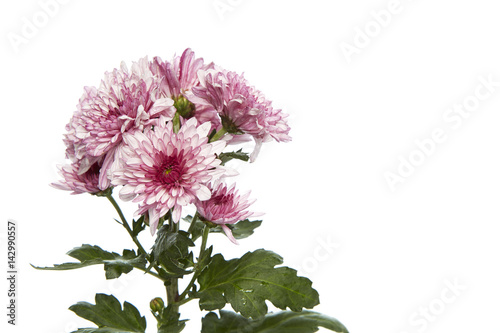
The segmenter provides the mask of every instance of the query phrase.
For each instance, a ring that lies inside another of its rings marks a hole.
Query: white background
[[[62,133],[86,85],[98,85],[104,72],[147,55],[169,59],[190,46],[198,55],[227,69],[245,73],[247,79],[290,116],[292,143],[267,144],[255,164],[239,167],[238,187],[258,199],[253,208],[266,213],[262,227],[250,238],[235,246],[222,236],[209,239],[228,259],[258,248],[270,249],[285,257],[285,264],[298,269],[300,274],[310,277],[322,300],[316,310],[340,319],[351,332],[497,332],[500,328],[499,210],[500,86],[496,86],[460,124],[443,118],[454,105],[473,101],[476,89],[485,94],[479,76],[500,82],[500,23],[496,2],[490,0],[458,1],[402,0],[382,28],[372,15],[391,6],[389,1],[306,1],[220,0],[232,7],[221,13],[214,8],[215,1],[66,1],[44,23],[42,7],[36,0],[1,2],[2,49],[1,74],[1,174],[2,268],[6,271],[5,221],[12,218],[18,222],[18,327],[6,325],[7,286],[5,277],[0,285],[1,325],[9,332],[40,332],[61,333],[92,325],[66,309],[80,300],[92,302],[95,292],[113,293],[122,301],[133,302],[148,319],[148,332],[154,332],[155,322],[148,309],[149,299],[165,295],[162,285],[152,278],[134,272],[117,280],[105,281],[102,266],[63,272],[36,271],[28,264],[47,265],[72,260],[63,253],[86,242],[114,251],[134,246],[123,229],[112,220],[117,216],[106,200],[85,195],[72,196],[47,185],[59,179],[54,165],[64,162]],[[445,133],[446,141],[427,146],[431,152],[391,190],[384,175],[389,171],[397,176],[400,159],[422,158],[415,141],[429,140],[435,128]],[[199,332],[201,314],[195,301],[181,308],[183,318],[192,318],[185,332]],[[35,21],[41,27],[16,47],[8,38],[23,38],[23,25]],[[358,45],[357,52],[346,58],[340,45]],[[367,27],[372,37],[363,38],[359,32]],[[137,208],[131,204],[125,205],[128,216]],[[143,242],[149,246],[152,239],[144,232]],[[459,284],[459,289],[451,290],[449,284]],[[421,313],[429,308],[427,320]]]

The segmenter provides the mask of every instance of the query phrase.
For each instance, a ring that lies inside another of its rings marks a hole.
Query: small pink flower
[[[80,167],[76,162],[74,164],[59,166],[60,174],[62,177],[64,179],[56,183],[52,183],[51,186],[61,190],[74,191],[70,194],[74,194],[89,193],[94,194],[99,192],[105,188],[99,188],[99,178],[100,166],[96,163],[89,168],[85,173],[81,174],[80,175],[78,171]]]
[[[195,205],[202,218],[213,223],[220,225],[227,236],[233,243],[238,244],[232,233],[230,228],[225,224],[232,224],[246,219],[252,216],[257,216],[252,212],[246,210],[255,200],[248,202],[249,192],[241,196],[239,196],[234,184],[229,189],[224,183],[218,182],[213,185],[213,187],[209,185],[212,194],[210,199],[203,201],[199,200],[195,200]]]
[[[222,124],[228,133],[237,134],[247,133],[253,136],[256,143],[256,152],[258,152],[260,145],[273,139],[279,142],[286,142],[292,140],[288,134],[290,129],[286,121],[287,114],[282,113],[280,109],[274,109],[271,102],[265,98],[263,94],[252,86],[249,86],[244,77],[232,72],[217,68],[216,70],[209,70],[203,73],[199,72],[200,78],[200,87],[195,87],[192,89],[195,96],[214,107],[221,117]]]
[[[191,118],[183,124],[178,133],[174,133],[172,122],[168,122],[165,126],[158,126],[144,133],[137,131],[133,134],[125,133],[124,138],[125,144],[121,152],[121,158],[122,167],[113,173],[112,185],[124,185],[120,192],[120,197],[124,200],[133,200],[140,203],[137,215],[149,214],[151,231],[153,235],[160,219],[171,209],[174,222],[180,221],[182,207],[192,203],[195,199],[204,200],[210,199],[211,192],[205,185],[224,170],[218,168],[220,161],[216,157],[226,145],[222,140],[209,144],[207,136],[210,129],[210,123],[204,123],[198,126],[196,118]]]

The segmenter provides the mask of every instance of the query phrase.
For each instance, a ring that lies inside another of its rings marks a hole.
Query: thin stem
[[[203,231],[202,242],[200,250],[199,258],[201,258],[204,253],[206,249],[206,247],[208,236],[210,231],[210,227],[205,224],[204,227]]]
[[[198,218],[198,212],[196,212],[191,221],[191,223],[189,227],[187,232],[190,234],[192,234],[196,221]]]
[[[227,133],[227,131],[223,126],[219,131],[215,133],[213,137],[209,140],[209,142],[213,142],[219,139]]]
[[[195,298],[191,298],[187,297],[189,298],[183,299],[181,300],[176,303],[179,307],[182,305],[187,303],[192,300],[197,299]]]
[[[176,303],[179,298],[178,289],[178,277],[167,279],[169,280],[165,282],[167,297],[167,304],[172,306],[175,313],[178,313],[179,305]],[[178,227],[177,223],[174,222],[172,218],[172,214],[170,214],[169,217],[169,230],[173,232],[174,232],[178,231]]]
[[[116,201],[113,197],[111,193],[106,196],[113,206],[119,215],[123,225],[138,248],[139,252],[144,254],[148,262],[152,264],[154,269],[159,273],[161,269],[154,263],[150,255],[146,251],[142,245],[134,234],[127,221],[121,209]],[[166,280],[159,275],[149,270],[142,270],[144,271],[164,281]]]
[[[206,247],[208,236],[211,228],[206,225],[204,225],[202,240],[202,242],[198,259],[198,263],[206,251]],[[185,297],[194,284],[196,280],[200,273],[199,267],[195,267],[195,270],[191,279],[188,285],[179,297],[179,300],[183,301]],[[194,217],[193,220],[194,222]]]
[[[160,276],[160,275],[149,270],[137,267],[133,267],[140,270],[157,278],[163,281],[165,280]]]
[[[176,112],[172,121],[173,121],[173,129],[174,133],[178,133],[178,132],[180,128],[180,117],[179,112]]]
[[[111,203],[114,207],[118,214],[122,222],[122,224],[129,234],[134,242],[137,246],[140,252],[142,252],[147,258],[150,263],[151,259],[149,255],[145,250],[142,245],[134,234],[121,210],[121,209],[113,197],[111,193],[106,196]]]

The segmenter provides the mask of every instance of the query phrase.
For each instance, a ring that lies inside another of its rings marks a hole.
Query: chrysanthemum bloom
[[[76,163],[73,164],[59,166],[60,174],[63,179],[56,183],[52,183],[51,186],[61,190],[74,191],[70,194],[75,194],[88,193],[95,194],[105,189],[99,187],[99,175],[100,167],[97,163],[93,165],[83,174],[79,174],[79,168],[80,166]]]
[[[160,86],[161,80],[151,72],[147,58],[143,58],[137,63],[133,64],[130,73],[123,62],[120,70],[116,69],[112,73],[107,72],[99,88],[91,87],[86,87],[73,118],[67,126],[67,132],[65,140],[69,150],[74,150],[76,159],[81,160],[79,174],[84,173],[98,161],[102,161],[100,184],[109,183],[107,171],[113,163],[115,154],[114,150],[122,143],[123,134],[127,132],[142,131],[148,126],[157,125],[160,115],[170,121],[175,113],[173,102],[170,98],[161,98]]]
[[[203,73],[200,72],[200,87],[194,87],[193,92],[195,96],[203,100],[214,107],[220,115],[223,127],[226,131],[232,134],[240,134],[247,133],[253,136],[256,143],[256,148],[253,154],[252,160],[254,160],[263,142],[267,142],[273,139],[279,142],[286,142],[292,140],[288,134],[290,129],[285,118],[289,115],[283,113],[280,109],[274,109],[271,102],[265,98],[263,94],[252,86],[249,86],[243,75],[217,68],[216,70],[209,70]]]
[[[168,122],[166,126],[158,126],[151,130],[124,135],[125,144],[122,150],[122,168],[114,172],[112,185],[125,185],[120,191],[120,197],[124,200],[133,200],[140,203],[137,215],[148,213],[152,235],[154,234],[160,218],[172,208],[172,218],[176,223],[180,220],[182,207],[191,203],[196,199],[205,200],[210,199],[211,193],[206,184],[223,171],[218,168],[221,161],[215,158],[226,145],[222,140],[209,144],[207,136],[210,129],[210,123],[204,123],[198,126],[198,122],[194,117],[183,124],[178,133],[174,132],[172,122]]]
[[[210,199],[205,201],[195,200],[195,205],[200,216],[205,220],[220,225],[227,236],[233,243],[238,244],[227,224],[232,224],[247,219],[258,214],[245,210],[256,200],[250,201],[248,199],[250,192],[240,196],[235,188],[234,184],[228,188],[227,185],[221,182],[216,182],[213,186],[209,185],[212,195]]]
[[[164,96],[171,98],[175,101],[175,106],[180,115],[185,118],[195,117],[201,124],[209,120],[212,124],[212,129],[217,129],[220,125],[220,120],[217,113],[211,105],[199,103],[195,101],[192,91],[193,87],[199,86],[198,71],[204,71],[214,68],[214,64],[204,64],[203,58],[195,58],[194,52],[188,47],[181,56],[175,56],[171,62],[164,61],[159,57],[155,57],[151,64],[151,71],[156,75],[162,79],[161,90]]]

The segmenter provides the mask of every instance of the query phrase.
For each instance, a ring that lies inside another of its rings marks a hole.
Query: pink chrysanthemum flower
[[[97,163],[93,165],[83,174],[79,174],[79,166],[76,162],[74,164],[59,166],[60,174],[63,179],[56,183],[52,183],[51,186],[61,190],[74,191],[70,194],[74,194],[89,193],[94,194],[99,192],[105,189],[99,188],[99,175],[100,167]]]
[[[288,134],[290,129],[286,120],[287,114],[282,113],[280,109],[274,109],[271,102],[265,98],[263,94],[252,86],[249,86],[243,75],[239,75],[235,73],[217,68],[216,70],[209,70],[200,74],[200,83],[201,87],[193,87],[193,94],[215,108],[221,117],[222,124],[226,131],[233,134],[240,134],[247,133],[253,136],[256,143],[253,159],[255,158],[263,142],[267,142],[273,139],[279,142],[286,142],[292,140]]]
[[[166,96],[174,100],[176,108],[181,116],[185,118],[195,117],[201,124],[209,120],[212,124],[212,129],[217,129],[220,125],[220,120],[216,112],[212,106],[196,102],[192,92],[193,87],[199,86],[198,71],[204,71],[214,67],[213,63],[205,64],[203,58],[196,58],[194,52],[188,48],[183,52],[181,56],[175,56],[171,62],[164,61],[159,57],[155,57],[151,64],[151,70],[154,74],[163,79],[161,86],[162,93]]]
[[[171,62],[164,61],[159,57],[154,58],[151,64],[151,68],[152,72],[163,79],[161,86],[162,90],[167,97],[174,99],[184,94],[200,83],[197,74],[198,70],[205,70],[214,66],[211,64],[205,66],[203,58],[195,58],[194,52],[190,49],[186,49],[180,57],[176,56]]]
[[[239,196],[234,184],[228,188],[223,182],[216,182],[213,186],[209,185],[212,194],[210,199],[204,201],[198,200],[194,202],[198,212],[204,220],[220,225],[227,236],[233,243],[238,244],[238,243],[232,234],[231,229],[225,224],[232,224],[246,219],[252,216],[257,216],[252,212],[245,210],[256,200],[248,201],[250,191],[241,196]]]
[[[218,168],[220,161],[216,157],[226,145],[223,141],[208,143],[207,135],[210,129],[210,123],[204,123],[198,126],[197,120],[193,118],[183,124],[178,133],[174,132],[172,122],[168,122],[166,126],[158,126],[144,133],[139,132],[124,135],[125,144],[122,150],[122,168],[114,172],[112,185],[124,185],[120,192],[120,197],[124,200],[133,200],[141,203],[136,214],[141,215],[148,213],[152,235],[154,234],[160,218],[171,209],[174,222],[180,221],[182,207],[191,203],[196,199],[203,200],[209,199],[211,194],[206,184],[223,171]]]
[[[84,173],[97,161],[103,158],[100,183],[103,185],[109,182],[107,171],[114,161],[115,150],[122,142],[123,135],[127,132],[142,131],[149,126],[158,125],[158,120],[161,116],[170,121],[175,113],[173,102],[170,98],[162,98],[160,88],[161,80],[151,72],[147,58],[143,58],[137,63],[133,63],[130,73],[126,65],[122,63],[120,70],[116,69],[112,73],[107,72],[99,88],[91,87],[86,87],[76,111],[71,121],[67,126],[65,141],[68,147],[67,153],[73,151],[76,159],[81,160],[79,174]]]

